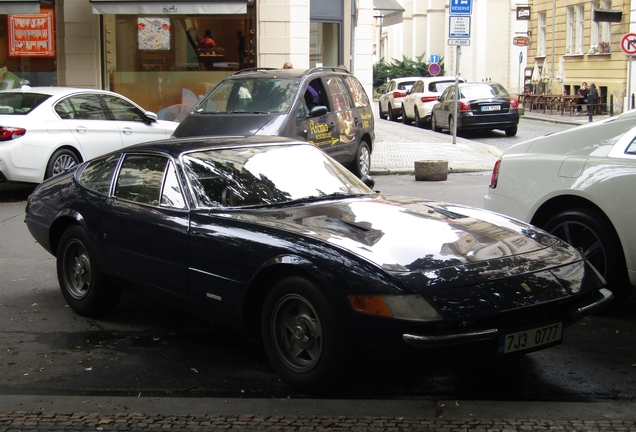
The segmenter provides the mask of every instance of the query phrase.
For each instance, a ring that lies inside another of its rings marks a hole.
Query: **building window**
[[[566,12],[566,54],[573,54],[575,51],[574,37],[575,33],[575,15],[573,7],[567,7]]]
[[[575,14],[576,22],[575,45],[575,53],[579,54],[583,54],[584,50],[583,46],[584,30],[584,5],[577,5],[576,8],[576,16]]]
[[[340,64],[339,45],[340,36],[339,38],[340,27],[339,23],[315,22],[310,22],[310,67],[333,66],[337,66]],[[384,53],[386,51],[380,50]]]
[[[603,42],[607,43],[607,52],[609,52],[609,47],[611,43],[611,29],[610,24],[612,23],[606,22],[600,22],[600,41],[598,42]],[[610,10],[612,6],[611,5],[611,1],[605,0],[600,2],[600,8],[604,10]]]
[[[591,18],[590,16],[591,21],[590,44],[590,52],[592,52],[596,46],[598,47],[599,40],[599,36],[601,31],[600,29],[601,27],[599,22],[594,21],[595,10],[600,10],[599,3],[595,2],[591,4]]]
[[[538,39],[537,56],[546,56],[546,16],[545,12],[539,12],[538,15]]]

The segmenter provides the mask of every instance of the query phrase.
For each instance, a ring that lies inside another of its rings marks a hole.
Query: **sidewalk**
[[[414,162],[420,160],[448,160],[450,173],[484,171],[491,171],[497,158],[501,155],[501,151],[494,147],[458,137],[455,144],[452,143],[452,135],[445,133],[438,133],[428,130],[412,127],[408,127],[400,123],[376,119],[375,127],[376,137],[372,158],[371,175],[400,174],[412,173],[414,169]],[[522,118],[576,125],[588,124],[590,119],[586,116],[578,116],[556,113],[552,114],[526,110]],[[608,118],[608,115],[597,115],[592,118],[594,122]]]

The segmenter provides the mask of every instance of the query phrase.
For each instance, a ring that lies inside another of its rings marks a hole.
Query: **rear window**
[[[478,85],[469,85],[461,86],[460,92],[461,90],[462,97],[471,99],[474,98],[505,97],[509,97],[508,93],[503,86],[498,84],[486,85],[476,84]]]
[[[0,114],[5,115],[24,115],[28,113],[38,106],[44,101],[50,97],[50,95],[31,93],[0,93]]]

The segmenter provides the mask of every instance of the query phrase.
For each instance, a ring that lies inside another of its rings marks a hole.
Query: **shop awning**
[[[403,16],[404,8],[395,0],[373,0],[374,10],[374,15],[378,16],[382,16],[383,20],[383,28],[388,26],[400,23],[403,21]]]
[[[40,14],[40,0],[30,0],[14,1],[0,0],[0,13],[5,14]]]
[[[386,15],[393,13],[404,12],[404,8],[395,0],[373,0],[374,9],[383,13]]]
[[[171,2],[152,0],[90,0],[94,14],[137,14],[141,15],[148,14],[159,14],[163,15],[168,14],[243,14],[247,13],[247,0],[199,0],[193,1],[183,0],[176,2]]]

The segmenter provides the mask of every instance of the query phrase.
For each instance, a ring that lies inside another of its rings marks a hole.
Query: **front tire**
[[[419,114],[419,109],[418,111],[417,106],[414,110],[414,122],[415,126],[419,128],[423,128],[425,123],[421,118]]]
[[[611,223],[602,212],[592,209],[581,208],[561,211],[547,221],[542,228],[564,240],[581,251],[592,265],[599,271],[607,281],[608,289],[612,291],[616,301],[620,301],[629,295],[632,289],[628,277],[622,245]]]
[[[390,103],[388,106],[388,115],[390,120],[394,122],[396,122],[398,121],[398,117],[395,113],[393,108]]]
[[[382,119],[386,120],[387,119],[387,115],[383,113],[382,108],[382,106],[380,102],[378,103],[379,109],[378,114],[379,112],[379,118]]]
[[[402,116],[402,120],[403,124],[408,125],[412,124],[411,123],[411,122],[407,116],[405,111],[404,108],[405,107],[402,107],[401,116]]]
[[[301,277],[288,277],[278,282],[268,294],[263,307],[262,320],[262,333],[265,349],[272,366],[285,382],[297,389],[310,392],[326,390],[338,374],[347,358],[349,350],[347,341],[335,312],[322,292],[310,281]]]
[[[72,226],[65,231],[60,240],[57,251],[57,272],[59,284],[63,295],[70,307],[78,314],[90,317],[98,317],[106,314],[115,308],[121,297],[122,292],[121,288],[110,284],[101,273],[90,250],[88,237],[83,229],[78,226]]]
[[[52,177],[61,173],[75,165],[77,165],[80,161],[77,155],[72,151],[68,149],[58,149],[52,156],[47,165],[45,173],[45,179]]]
[[[353,162],[350,167],[351,171],[359,178],[361,178],[366,175],[369,175],[370,171],[371,159],[371,153],[368,145],[365,141],[361,141],[359,145],[355,160]]]

